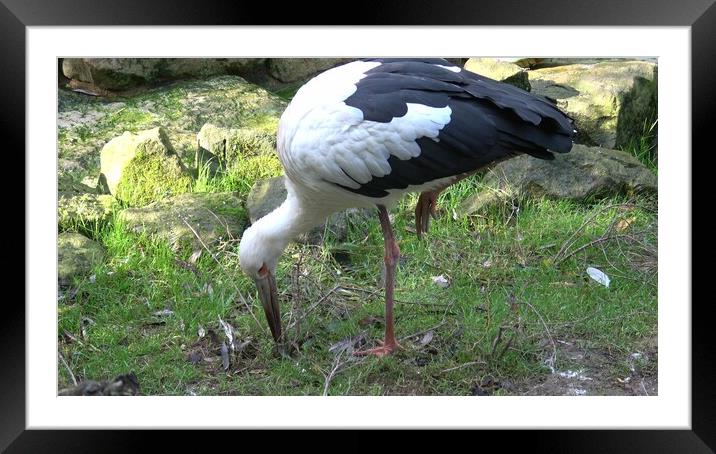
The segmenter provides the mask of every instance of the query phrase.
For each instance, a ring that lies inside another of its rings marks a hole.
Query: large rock
[[[631,155],[623,151],[575,144],[571,152],[564,154],[556,154],[553,161],[542,160],[523,155],[499,163],[486,174],[483,180],[485,186],[484,190],[465,200],[460,207],[463,214],[471,214],[503,199],[523,196],[541,198],[565,199],[581,201],[621,194],[631,194],[644,191],[649,192],[657,192],[657,176]]]
[[[85,229],[92,230],[108,221],[112,213],[115,200],[111,195],[87,193],[59,193],[58,202],[58,226],[61,231],[68,230],[81,230]]]
[[[90,272],[93,267],[101,263],[104,259],[105,254],[104,250],[100,244],[78,233],[71,233],[65,232],[58,235],[58,281],[61,286],[70,285],[74,278]]]
[[[282,82],[287,83],[306,80],[311,77],[323,71],[348,62],[355,59],[349,58],[273,58],[268,60],[268,71],[271,76]]]
[[[58,226],[60,231],[71,230],[94,230],[110,218],[115,200],[111,195],[98,194],[95,188],[73,180],[67,176],[59,176],[58,181]]]
[[[609,148],[621,147],[637,142],[646,129],[656,120],[657,110],[657,67],[655,63],[646,61],[607,61],[594,64],[580,64],[566,65],[533,70],[529,74],[533,93],[556,99],[559,107],[575,119],[577,132],[577,142]]]
[[[246,201],[246,206],[250,222],[255,222],[275,209],[286,199],[287,193],[284,182],[285,177],[281,176],[257,181],[250,191]],[[321,244],[326,233],[331,234],[338,242],[346,239],[350,223],[359,222],[371,215],[370,210],[362,209],[351,209],[331,215],[324,224],[296,238],[297,242],[312,244]]]
[[[515,64],[495,58],[469,58],[464,66],[464,69],[484,76],[496,80],[511,84],[527,91],[531,89],[528,77],[528,73],[521,67]]]
[[[194,250],[203,247],[202,243],[208,247],[216,246],[219,242],[240,236],[246,224],[246,213],[241,201],[232,191],[223,193],[200,193],[184,194],[151,204],[141,208],[131,208],[123,210],[118,216],[132,232],[154,235],[166,241],[175,249],[190,247]]]
[[[192,179],[173,148],[163,128],[155,128],[135,134],[128,132],[109,141],[101,151],[101,169],[100,180],[105,190],[120,200],[132,206],[139,206],[189,191],[191,187]]]
[[[86,177],[97,179],[99,173],[100,151],[108,141],[126,131],[136,132],[162,126],[175,149],[185,164],[193,164],[197,150],[197,133],[206,122],[222,128],[249,129],[269,135],[276,135],[279,118],[286,105],[285,101],[261,88],[235,76],[221,76],[211,79],[178,82],[113,102],[65,90],[59,90],[58,123],[59,173],[72,176],[77,182]]]
[[[578,57],[574,58],[566,57],[517,57],[513,58],[497,58],[501,61],[511,62],[523,68],[534,69],[579,64],[594,64],[609,61],[619,61],[640,60],[652,62],[656,63],[657,59],[652,57],[634,58],[600,58]]]
[[[186,78],[207,77],[222,75],[238,75],[246,77],[263,70],[266,59],[248,58],[232,59],[224,58],[65,58],[62,62],[62,72],[66,78],[92,84],[100,89],[109,90],[124,90],[141,85],[158,83],[162,81]]]
[[[202,127],[197,136],[198,148],[196,166],[213,159],[224,167],[229,168],[242,158],[253,156],[274,154],[276,150],[276,133],[254,128],[223,128],[207,123]]]
[[[246,206],[248,213],[249,219],[252,224],[272,211],[284,202],[287,196],[287,192],[284,182],[284,176],[280,176],[272,178],[260,180],[255,183],[251,189],[246,200]]]

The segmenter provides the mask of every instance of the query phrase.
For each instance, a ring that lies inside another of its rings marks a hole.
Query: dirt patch
[[[579,347],[579,340],[557,341],[557,366],[552,373],[536,376],[520,382],[512,383],[508,394],[523,395],[560,395],[564,396],[585,395],[606,395],[615,396],[644,395],[650,396],[658,395],[657,367],[658,361],[657,338],[653,336],[637,344],[632,352],[625,353]]]

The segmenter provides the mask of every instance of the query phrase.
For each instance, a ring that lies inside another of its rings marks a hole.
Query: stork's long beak
[[[282,332],[280,308],[278,298],[276,283],[273,275],[269,270],[266,275],[255,279],[256,284],[261,302],[264,309],[270,330],[276,342],[280,342]]]

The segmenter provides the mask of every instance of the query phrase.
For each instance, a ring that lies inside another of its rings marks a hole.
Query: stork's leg
[[[381,347],[355,352],[354,355],[369,355],[382,356],[392,353],[395,348],[402,348],[395,339],[394,330],[393,308],[394,300],[395,271],[400,255],[400,251],[394,237],[387,209],[383,205],[378,205],[379,217],[384,237],[385,251],[384,257],[386,274],[385,277],[385,339]]]
[[[437,190],[421,192],[415,208],[415,216],[416,232],[419,239],[422,239],[422,234],[428,231],[430,221],[430,217],[437,220],[437,211],[436,213],[437,199],[442,189]]]

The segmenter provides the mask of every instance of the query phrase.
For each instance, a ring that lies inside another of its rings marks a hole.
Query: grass
[[[634,351],[655,354],[644,346],[657,335],[656,201],[643,196],[633,200],[613,199],[582,205],[566,201],[516,200],[471,217],[456,216],[460,202],[479,187],[477,176],[450,187],[440,198],[441,215],[422,242],[414,234],[413,209],[417,196],[408,197],[391,212],[402,255],[397,277],[396,330],[405,350],[386,358],[356,358],[350,349],[370,347],[383,336],[382,237],[376,215],[350,222],[346,241],[340,241],[328,231],[321,245],[290,244],[276,271],[285,328],[291,346],[280,353],[274,346],[252,283],[239,270],[237,255],[239,238],[231,238],[212,254],[206,252],[194,262],[189,251],[172,251],[165,243],[130,232],[116,218],[91,233],[107,248],[107,261],[93,270],[92,278],[79,279],[59,302],[59,348],[68,365],[58,364],[60,387],[71,385],[71,378],[101,380],[134,371],[144,394],[357,395],[406,394],[526,394],[549,381],[554,372],[587,367],[594,379],[592,394],[625,394],[614,379],[630,374],[629,357]],[[244,196],[256,178],[275,175],[278,168],[258,158],[219,176],[200,175],[193,191],[238,191]],[[228,371],[222,366],[221,343],[229,344],[219,318],[233,327],[236,351],[230,354]],[[588,278],[585,270],[591,265],[611,276],[609,289]],[[432,281],[441,274],[451,285],[444,289]],[[639,368],[656,377],[654,360]],[[600,358],[599,367],[578,357]],[[562,393],[563,389],[538,388],[546,393]]]
[[[237,192],[243,197],[247,196],[256,181],[281,175],[283,170],[280,162],[276,155],[258,155],[256,156],[250,156],[239,160],[229,169],[212,175],[209,163],[207,163],[200,168],[198,175],[193,187],[193,192],[225,192],[232,191]]]
[[[634,156],[654,173],[658,173],[657,129],[658,119],[652,123],[645,122],[643,126],[641,136],[623,148],[626,151]]]

